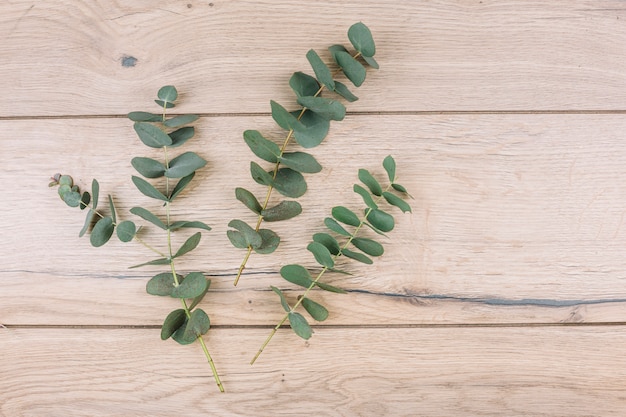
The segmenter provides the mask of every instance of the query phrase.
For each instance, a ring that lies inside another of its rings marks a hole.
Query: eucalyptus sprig
[[[343,83],[334,79],[341,71],[357,88],[365,81],[366,69],[361,61],[374,68],[379,67],[375,59],[375,44],[368,26],[359,22],[349,28],[348,37],[356,52],[350,53],[343,45],[333,45],[329,49],[335,62],[339,68],[333,73],[312,48],[306,55],[316,77],[300,72],[295,72],[288,83],[296,95],[300,109],[289,111],[275,101],[270,102],[272,119],[283,129],[287,131],[287,135],[280,146],[273,141],[266,138],[257,130],[246,130],[243,135],[244,140],[256,156],[274,166],[269,171],[255,162],[251,162],[250,170],[253,180],[259,184],[267,187],[265,196],[260,200],[251,192],[243,188],[236,188],[235,197],[257,215],[256,225],[252,226],[241,220],[233,220],[227,225],[233,229],[227,231],[228,238],[235,247],[247,250],[246,254],[238,270],[234,285],[238,282],[253,251],[260,254],[274,253],[280,242],[280,237],[271,229],[260,229],[263,221],[272,222],[290,219],[300,214],[303,208],[296,200],[284,200],[269,208],[270,198],[274,189],[285,197],[297,199],[306,192],[307,186],[303,174],[320,172],[322,167],[312,155],[303,151],[286,152],[292,138],[303,148],[312,148],[318,146],[328,134],[331,120],[338,121],[345,119],[346,107],[337,100],[320,96],[324,90],[330,91],[350,102],[358,99]]]
[[[201,237],[201,232],[194,233],[174,252],[172,241],[172,232],[190,228],[212,230],[202,221],[171,220],[171,204],[191,182],[197,170],[205,166],[207,162],[194,152],[184,152],[172,158],[169,149],[181,146],[194,136],[195,130],[190,124],[198,119],[197,115],[180,115],[168,118],[167,110],[174,107],[178,96],[177,88],[166,85],[159,90],[155,101],[161,109],[159,114],[144,112],[132,112],[127,115],[134,122],[134,129],[140,139],[147,147],[163,149],[163,162],[147,157],[134,157],[130,164],[144,177],[150,179],[165,179],[157,186],[138,176],[132,176],[132,182],[142,194],[164,204],[164,219],[142,207],[133,207],[130,212],[164,231],[166,235],[166,249],[160,250],[147,244],[139,235],[140,229],[130,219],[118,223],[113,198],[109,195],[109,214],[105,215],[102,211],[98,210],[99,184],[97,180],[92,181],[91,193],[87,191],[81,193],[70,176],[56,174],[49,186],[59,185],[58,194],[68,206],[88,210],[84,225],[78,236],[83,236],[97,219],[89,235],[92,246],[101,246],[108,242],[115,231],[122,242],[137,241],[160,257],[130,268],[152,265],[168,265],[168,271],[156,275],[147,282],[146,289],[150,295],[169,296],[180,300],[181,307],[171,312],[164,321],[160,335],[163,340],[170,338],[183,345],[199,341],[220,391],[224,389],[208,349],[202,337],[210,329],[210,320],[205,311],[197,307],[209,289],[210,281],[202,272],[190,272],[185,275],[177,273],[176,260],[198,247]]]
[[[354,192],[360,195],[366,207],[361,217],[351,210],[342,206],[333,207],[331,211],[332,217],[325,218],[324,223],[326,227],[344,240],[342,244],[333,235],[326,233],[313,234],[312,242],[306,246],[322,269],[311,271],[299,264],[284,265],[280,271],[281,276],[289,282],[305,288],[303,294],[299,295],[293,305],[289,304],[285,295],[278,287],[271,286],[272,290],[279,296],[281,305],[286,314],[273,329],[252,360],[251,365],[256,361],[280,327],[288,321],[291,328],[300,338],[309,339],[313,332],[306,318],[296,310],[301,306],[316,321],[325,321],[329,314],[327,308],[310,298],[314,288],[336,293],[345,293],[345,291],[319,280],[328,272],[348,273],[336,268],[339,257],[346,257],[367,264],[373,264],[371,257],[381,256],[384,252],[384,246],[376,240],[358,236],[365,226],[382,236],[394,229],[395,223],[394,217],[382,209],[380,205],[385,202],[398,208],[403,212],[411,212],[411,206],[393,191],[409,197],[406,188],[396,181],[396,162],[390,155],[382,162],[390,183],[384,188],[367,169],[359,169],[358,178],[367,188],[355,183],[353,187]]]

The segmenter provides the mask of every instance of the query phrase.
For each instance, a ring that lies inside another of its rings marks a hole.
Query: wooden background
[[[619,0],[567,1],[250,1],[144,0],[132,1],[6,0],[0,3],[0,150],[3,211],[0,217],[0,416],[7,416],[460,416],[623,416],[626,412],[626,61],[626,6]],[[197,136],[187,147],[210,161],[173,215],[205,221],[214,228],[179,268],[205,271],[212,279],[212,288],[202,304],[214,324],[206,339],[227,391],[219,394],[197,343],[186,347],[159,340],[159,325],[177,301],[145,295],[145,282],[159,268],[130,270],[126,267],[151,258],[140,245],[115,243],[93,249],[86,238],[77,239],[83,216],[63,204],[46,182],[55,171],[71,174],[83,187],[98,177],[102,194],[113,193],[123,218],[133,218],[126,209],[138,204],[159,209],[133,188],[129,160],[133,155],[149,155],[124,115],[132,110],[157,110],[151,103],[159,86],[176,84],[182,99],[177,111],[201,113]],[[269,99],[293,105],[288,79],[293,71],[310,71],[304,54],[313,47],[327,59],[326,46],[347,42],[346,29],[357,20],[366,23],[375,35],[380,71],[370,71],[344,121],[333,123],[327,140],[312,152],[326,169],[308,177],[309,192],[300,200],[306,212],[295,220],[274,225],[285,240],[274,256],[253,256],[238,288],[231,284],[244,252],[231,247],[224,233],[231,218],[253,219],[233,195],[237,185],[261,192],[247,174],[253,156],[240,136],[244,129],[258,129],[279,141],[282,135],[269,116]],[[415,197],[412,214],[399,214],[384,255],[372,266],[346,265],[355,275],[334,277],[331,282],[348,290],[348,295],[318,294],[332,314],[306,343],[284,328],[253,367],[247,364],[283,311],[269,285],[279,285],[292,297],[298,293],[277,274],[281,265],[294,262],[314,265],[304,247],[334,204],[357,208],[361,199],[350,191],[358,168],[367,168],[383,179],[381,160],[390,153],[396,157],[400,179]]]

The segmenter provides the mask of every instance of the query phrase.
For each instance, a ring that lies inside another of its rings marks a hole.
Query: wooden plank
[[[268,329],[214,329],[208,342],[226,389],[226,394],[218,393],[199,347],[195,345],[184,347],[158,340],[158,330],[124,329],[0,329],[3,342],[0,346],[0,416],[40,415],[88,416],[171,416],[175,409],[177,415],[264,416],[313,414],[321,416],[442,416],[558,416],[579,417],[593,415],[622,416],[626,405],[623,390],[626,366],[623,347],[626,342],[626,328],[622,326],[585,327],[410,329],[323,329],[306,344],[282,330],[259,361],[252,368],[247,362]]]
[[[371,27],[377,42],[377,57],[382,67],[359,89],[360,101],[350,106],[350,111],[603,110],[624,109],[622,90],[626,76],[626,64],[622,58],[626,53],[626,11],[619,0],[553,1],[415,1],[411,2],[355,0],[341,2],[257,1],[178,2],[145,0],[124,3],[116,1],[82,2],[13,0],[0,3],[0,32],[5,40],[0,46],[0,87],[6,99],[0,103],[0,116],[119,114],[145,108],[160,85],[176,83],[185,97],[181,110],[208,113],[269,112],[269,99],[294,103],[287,82],[293,71],[309,71],[304,53],[312,47],[328,58],[325,48],[334,43],[348,43],[346,32],[351,23],[361,20]]]
[[[322,173],[307,176],[309,191],[301,200],[306,213],[293,220],[272,225],[285,239],[276,256],[254,256],[239,287],[233,288],[231,282],[244,253],[231,247],[224,233],[231,218],[253,219],[231,193],[237,185],[261,192],[249,177],[248,165],[252,155],[239,136],[245,128],[258,128],[270,137],[279,137],[269,117],[201,118],[197,140],[187,148],[199,152],[210,161],[196,185],[181,202],[190,206],[188,217],[212,224],[213,231],[205,234],[199,250],[187,256],[180,269],[207,271],[212,277],[219,324],[273,324],[280,313],[276,298],[268,289],[269,285],[289,286],[276,275],[281,264],[299,262],[314,267],[314,261],[304,248],[334,204],[359,209],[359,197],[350,192],[358,168],[366,167],[383,179],[380,161],[389,153],[396,155],[401,180],[415,196],[413,215],[397,215],[398,225],[385,242],[387,253],[372,266],[346,265],[355,275],[329,277],[331,282],[353,292],[348,296],[325,295],[338,323],[357,324],[368,305],[380,308],[366,317],[374,323],[489,323],[500,322],[623,321],[626,265],[622,254],[626,239],[623,227],[626,156],[622,134],[626,127],[622,117],[593,115],[530,115],[354,116],[334,125],[327,141],[312,151],[325,168]],[[151,258],[149,251],[115,242],[104,248],[91,248],[86,240],[76,238],[83,216],[63,205],[46,185],[48,176],[58,171],[74,175],[84,187],[95,175],[101,182],[102,195],[113,192],[121,214],[134,205],[151,204],[131,186],[130,155],[159,156],[138,143],[127,119],[2,121],[2,129],[9,134],[0,144],[4,165],[0,179],[7,186],[0,226],[6,238],[0,240],[0,251],[6,255],[1,265],[0,321],[9,324],[160,324],[165,301],[144,296],[143,282],[160,269],[130,270],[126,268]],[[163,236],[148,232],[146,240],[162,246]],[[179,204],[173,214],[181,217],[187,210]],[[147,206],[155,211],[161,210],[157,203]]]

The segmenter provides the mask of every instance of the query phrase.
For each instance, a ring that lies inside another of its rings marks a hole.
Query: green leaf
[[[139,173],[145,177],[150,178],[156,178],[161,177],[165,174],[166,167],[160,162],[151,158],[143,157],[136,157],[131,160],[131,164]]]
[[[273,180],[272,175],[255,162],[251,160],[250,165],[250,172],[253,179],[259,184],[268,186],[273,184]]]
[[[367,219],[372,226],[383,232],[388,232],[393,230],[395,223],[393,217],[387,213],[379,209],[375,209],[370,211],[367,215]]]
[[[170,337],[185,323],[186,319],[186,314],[184,309],[178,309],[171,312],[166,318],[162,326],[161,333],[161,339],[166,340]]]
[[[347,293],[346,291],[337,287],[327,284],[318,281],[317,283],[316,281],[316,286],[317,286],[323,290],[335,293],[341,293],[343,294]]]
[[[199,221],[177,221],[173,223],[171,223],[169,229],[172,231],[177,230],[181,228],[198,228],[203,229],[209,231],[211,230],[211,227],[204,223]]]
[[[132,176],[132,181],[141,193],[149,197],[163,201],[168,201],[168,198],[165,196],[153,186],[145,180],[136,176]]]
[[[317,233],[313,235],[313,240],[325,246],[332,255],[338,255],[340,251],[340,246],[336,239],[332,236],[326,233]]]
[[[170,263],[172,259],[166,258],[160,258],[140,264],[129,267],[132,269],[141,267],[145,266],[158,265],[166,265]]]
[[[108,195],[109,207],[109,208],[111,212],[111,215],[113,223],[117,223],[116,215],[116,211],[114,203],[112,198],[110,194]]]
[[[193,299],[191,304],[188,309],[193,310],[202,300],[208,291],[210,286],[211,282],[208,278],[207,281],[206,279],[207,285],[204,291],[199,295],[194,298]]]
[[[327,268],[334,268],[334,261],[329,250],[323,244],[314,241],[308,244],[307,248],[314,256],[317,262],[321,265]]]
[[[67,175],[63,175],[59,177],[58,183],[60,186],[67,185],[71,190],[71,188],[74,184],[73,183],[73,179],[71,176]]]
[[[296,126],[300,124],[297,118],[290,113],[283,107],[278,103],[272,100],[270,101],[271,107],[271,111],[272,117],[278,125],[282,128],[286,130],[292,130]]]
[[[207,161],[202,158],[193,152],[186,152],[171,160],[168,168],[165,172],[165,176],[169,178],[181,178],[187,176],[206,165]]]
[[[200,116],[192,114],[188,114],[186,115],[180,115],[169,119],[162,123],[166,126],[172,128],[183,126],[183,125],[195,122]]]
[[[87,214],[85,220],[84,225],[83,227],[79,233],[79,237],[82,237],[87,231],[91,224],[93,220],[95,215],[95,211],[91,209],[90,209]]]
[[[253,194],[249,191],[240,187],[235,188],[235,194],[236,198],[240,201],[248,208],[256,214],[260,214],[262,209],[261,205]]]
[[[310,287],[313,282],[309,273],[307,269],[300,265],[294,264],[283,266],[280,271],[281,276],[286,280],[292,283],[306,288]]]
[[[228,223],[228,226],[233,228],[240,232],[243,236],[246,244],[244,247],[248,247],[257,248],[262,245],[262,236],[253,228],[246,223],[240,220],[236,219],[232,220]],[[236,247],[240,247],[234,244],[236,243],[231,240],[231,241]]]
[[[147,282],[146,286],[146,290],[148,294],[159,296],[170,296],[176,285],[172,272],[163,272],[165,273],[160,273],[154,276]],[[184,278],[181,274],[177,274],[178,283],[180,284]]]
[[[395,161],[391,155],[388,155],[383,161],[383,166],[385,170],[386,171],[390,182],[393,183],[395,179],[396,168],[396,164]]]
[[[375,45],[370,29],[366,25],[360,22],[354,24],[349,28],[348,33],[348,37],[350,41],[356,50],[361,53],[362,57],[371,57],[375,55]]]
[[[336,60],[338,64],[342,69],[347,78],[358,88],[364,81],[366,77],[366,70],[364,66],[350,55],[348,52],[339,51],[334,54]]]
[[[196,248],[200,241],[201,237],[201,233],[197,232],[188,238],[186,241],[179,249],[173,257],[174,258],[180,257]]]
[[[342,249],[342,255],[366,264],[372,264],[373,262],[370,258],[365,255],[361,253],[352,251],[346,248]]]
[[[210,327],[210,321],[208,315],[201,309],[196,309],[191,313],[189,318],[185,322],[172,336],[173,339],[180,344],[185,345],[193,343],[196,339],[207,332]]]
[[[190,126],[188,127],[184,127],[176,130],[172,132],[168,135],[171,139],[171,143],[170,147],[179,147],[185,143],[195,135],[195,128]]]
[[[135,224],[131,221],[123,221],[117,225],[116,233],[120,241],[124,242],[128,242],[132,240],[135,236],[137,230]]]
[[[113,221],[111,217],[105,217],[98,220],[93,229],[90,236],[90,240],[91,244],[95,247],[99,247],[103,245],[108,242],[112,235],[114,231]]]
[[[312,330],[305,318],[300,314],[296,312],[289,312],[288,316],[291,327],[296,334],[303,339],[308,340],[312,335]]]
[[[408,193],[405,187],[399,184],[393,182],[392,187],[393,188],[398,191],[404,193],[408,194]]]
[[[260,229],[258,233],[261,236],[262,240],[261,246],[253,248],[256,253],[263,254],[269,254],[275,251],[278,246],[280,242],[280,237],[276,233],[269,229]]]
[[[174,188],[170,197],[170,201],[172,201],[182,192],[195,176],[195,172],[192,173],[180,179]]]
[[[183,279],[179,286],[175,286],[172,290],[170,295],[174,298],[180,298],[184,299],[197,297],[204,293],[208,285],[205,277],[202,273],[198,272],[191,272]]]
[[[145,122],[134,122],[134,129],[142,142],[147,146],[154,148],[161,148],[172,144],[172,139],[164,132],[158,127],[149,123]]]
[[[335,88],[334,92],[336,93],[345,99],[349,102],[354,102],[358,100],[358,97],[356,96],[351,92],[350,91],[346,85],[338,81],[335,81]]]
[[[83,210],[88,206],[91,200],[91,196],[88,191],[87,193],[86,191],[82,193],[82,194],[79,205],[80,205],[80,209]]]
[[[371,239],[365,238],[354,238],[350,241],[353,245],[365,253],[371,256],[381,256],[384,252],[383,246],[379,243]]]
[[[278,171],[273,181],[274,188],[281,194],[287,197],[293,198],[297,198],[301,196],[306,192],[307,186],[306,182],[302,174],[289,168],[280,168]]]
[[[82,196],[79,192],[70,190],[70,191],[64,193],[62,197],[64,201],[68,206],[73,207],[79,207],[80,205],[81,200]]]
[[[317,80],[313,77],[309,75],[302,72],[295,72],[289,80],[289,84],[292,89],[297,97],[308,96],[313,96],[317,94],[319,90],[320,86]]]
[[[410,205],[403,200],[399,197],[389,192],[384,192],[383,195],[386,200],[388,203],[397,207],[403,212],[412,212]]]
[[[57,191],[58,191],[58,194],[61,199],[64,199],[65,194],[72,192],[71,187],[71,186],[67,184],[64,184],[60,185]]]
[[[290,307],[286,300],[286,299],[284,295],[281,290],[276,287],[272,286],[271,287],[272,291],[273,291],[280,297],[280,301],[283,308],[286,312],[289,312],[290,311]]]
[[[336,55],[338,52],[342,52],[349,53],[347,49],[342,45],[338,44],[337,44],[330,46],[328,49],[331,54],[331,55],[335,61],[336,62],[337,62]]]
[[[313,156],[307,153],[303,152],[292,152],[290,153],[284,153],[281,158],[281,163],[287,167],[299,172],[304,173],[317,173],[321,171],[322,167]]]
[[[354,184],[353,188],[354,192],[360,194],[363,199],[363,200],[368,207],[373,208],[373,209],[378,208],[377,204],[376,204],[368,191],[364,188],[357,184]]]
[[[374,195],[378,196],[382,196],[382,188],[378,181],[374,178],[368,170],[364,169],[359,169],[358,173],[358,177],[370,190]]]
[[[264,220],[269,222],[286,220],[298,216],[302,211],[302,207],[298,202],[294,201],[282,201],[277,205],[266,210],[262,210],[260,214],[262,215]]]
[[[244,249],[248,248],[249,245],[243,233],[240,232],[235,230],[227,230],[226,234],[228,238],[233,246],[240,249]]]
[[[372,57],[369,57],[363,56],[364,61],[371,67],[375,69],[379,69],[379,65],[377,61]]]
[[[323,117],[330,120],[342,121],[345,118],[346,110],[345,106],[336,100],[320,97],[304,96],[298,98],[297,102],[304,107],[305,107]]]
[[[315,73],[316,77],[320,83],[326,86],[330,91],[334,90],[335,86],[331,71],[325,63],[321,59],[317,53],[312,49],[307,52],[306,57]]]
[[[306,297],[302,299],[302,305],[305,309],[311,316],[314,320],[319,321],[323,321],[327,319],[329,314],[328,310],[320,304]]]
[[[261,133],[255,130],[246,130],[243,134],[244,140],[255,155],[264,160],[273,163],[277,163],[281,151],[278,145],[262,136]]]
[[[140,111],[138,111],[128,113],[127,117],[132,121],[137,122],[159,122],[163,119],[161,115]]]
[[[131,213],[136,215],[151,223],[164,230],[168,227],[155,215],[146,209],[139,207],[134,207],[130,209]]]
[[[308,110],[303,113],[299,123],[294,126],[294,135],[296,142],[305,148],[310,148],[318,146],[324,139],[327,135],[330,127],[330,121],[327,119],[311,111]]]
[[[350,210],[345,207],[341,206],[337,206],[332,208],[331,213],[334,218],[339,221],[346,224],[357,227],[361,224],[361,222],[356,214]]]
[[[335,220],[331,218],[325,218],[324,223],[329,229],[341,235],[349,237],[353,235],[349,232]]]
[[[168,85],[160,88],[157,94],[157,96],[161,101],[168,102],[173,102],[177,99],[178,95],[178,93],[175,87],[170,85]]]
[[[92,183],[92,202],[93,200],[92,206],[93,210],[96,210],[99,198],[99,184],[97,180],[93,178]]]

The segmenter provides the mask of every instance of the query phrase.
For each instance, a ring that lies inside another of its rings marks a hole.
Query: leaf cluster
[[[370,30],[360,21],[349,28],[348,37],[355,51],[352,55],[343,45],[333,45],[329,49],[338,69],[334,74],[313,48],[305,54],[315,76],[302,72],[295,72],[289,80],[289,85],[295,94],[298,107],[291,111],[274,101],[270,101],[271,115],[276,124],[287,132],[287,137],[282,146],[267,138],[258,130],[246,130],[243,135],[244,141],[253,153],[264,162],[271,164],[271,168],[265,167],[254,161],[250,162],[250,175],[255,182],[268,188],[265,198],[260,200],[250,191],[244,188],[236,188],[235,197],[257,216],[257,223],[254,227],[241,220],[230,221],[227,235],[233,246],[263,254],[274,252],[280,243],[280,237],[270,229],[260,229],[262,221],[270,222],[286,220],[302,213],[302,206],[295,200],[284,200],[268,208],[269,198],[273,189],[285,197],[295,199],[303,195],[308,188],[303,174],[319,173],[322,167],[312,154],[302,151],[285,151],[292,137],[304,149],[319,146],[329,132],[330,122],[343,120],[346,114],[346,108],[338,99],[342,98],[350,102],[358,99],[345,84],[334,78],[341,71],[355,87],[362,85],[366,76],[365,64],[378,69],[378,65],[373,57],[375,53],[375,45]],[[332,93],[331,97],[321,96],[324,90]],[[245,259],[240,269],[240,274],[245,266]]]
[[[328,232],[315,233],[307,247],[320,267],[311,271],[300,264],[291,264],[283,266],[280,271],[282,278],[295,285],[305,288],[305,292],[297,298],[296,304],[290,305],[284,292],[275,286],[270,288],[279,296],[281,305],[286,313],[283,322],[288,320],[293,331],[303,339],[309,339],[313,332],[305,316],[295,310],[301,305],[311,318],[317,321],[324,321],[329,315],[327,308],[310,297],[311,290],[315,288],[336,293],[344,293],[342,289],[323,282],[319,279],[327,272],[348,273],[336,267],[343,257],[367,264],[373,264],[372,258],[382,256],[385,248],[378,240],[360,236],[365,227],[381,236],[395,228],[395,219],[383,205],[397,207],[403,212],[411,212],[411,208],[403,197],[409,196],[405,188],[396,181],[396,162],[391,156],[387,156],[382,163],[390,183],[384,187],[367,169],[360,169],[357,175],[362,184],[354,184],[353,191],[363,199],[364,207],[361,215],[343,206],[332,207],[331,216],[323,219]]]

